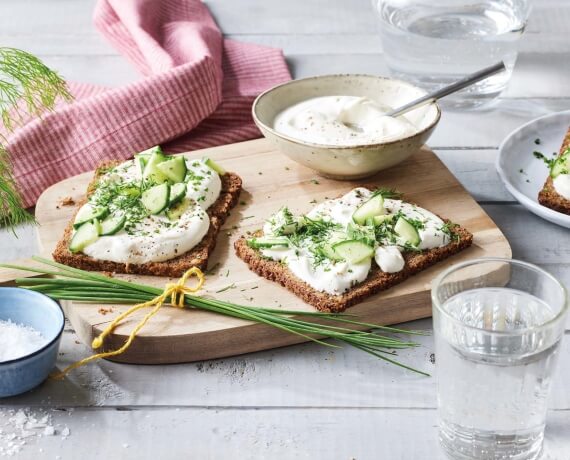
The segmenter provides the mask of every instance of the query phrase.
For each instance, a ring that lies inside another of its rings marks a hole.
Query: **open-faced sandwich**
[[[428,267],[470,246],[473,236],[467,230],[420,207],[402,200],[400,194],[380,189],[376,190],[359,187],[341,197],[320,203],[305,215],[295,216],[284,206],[267,220],[263,228],[250,237],[242,237],[235,242],[236,253],[256,273],[268,279],[279,283],[321,311],[338,312],[398,283]]]
[[[163,276],[179,276],[192,267],[206,268],[209,257],[215,246],[218,233],[230,210],[238,202],[242,181],[237,174],[226,172],[210,159],[192,159],[184,155],[170,156],[164,155],[158,146],[136,155],[134,159],[122,163],[114,162],[103,164],[97,169],[95,176],[88,188],[85,202],[81,203],[52,255],[56,261],[81,269]]]
[[[550,173],[545,183],[538,196],[538,202],[542,205],[562,213],[570,214],[570,129],[569,129],[562,143],[558,157],[553,160],[549,160],[550,166]]]

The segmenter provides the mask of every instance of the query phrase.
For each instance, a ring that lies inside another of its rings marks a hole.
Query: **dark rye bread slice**
[[[453,231],[457,236],[456,240],[443,247],[426,250],[419,252],[404,252],[405,265],[404,269],[396,273],[384,273],[374,264],[366,280],[358,284],[342,295],[333,295],[318,291],[292,273],[285,264],[264,258],[258,250],[249,247],[245,236],[240,237],[234,245],[237,256],[246,262],[252,271],[269,280],[277,282],[311,305],[323,312],[341,312],[373,295],[396,285],[427,268],[467,248],[472,244],[473,236],[470,232],[459,226],[454,226]],[[259,236],[263,233],[259,231],[253,236]]]
[[[538,198],[539,203],[544,206],[565,214],[570,214],[570,201],[558,193],[555,188],[551,176],[549,175],[543,187],[539,193]],[[566,134],[559,152],[561,156],[566,150],[570,148],[570,127]]]
[[[79,204],[63,235],[52,255],[56,261],[70,266],[85,270],[170,277],[177,277],[182,276],[184,272],[190,268],[195,267],[205,270],[207,266],[209,256],[215,248],[218,234],[231,209],[237,204],[242,186],[242,179],[234,173],[228,172],[221,177],[222,189],[219,198],[208,208],[207,212],[210,217],[210,226],[207,233],[198,245],[191,250],[171,260],[160,262],[152,262],[141,264],[132,264],[98,260],[81,253],[71,253],[68,248],[72,234],[75,215],[86,200]],[[98,167],[94,177],[87,189],[87,197],[95,190],[99,177],[109,168],[115,166],[121,162],[105,162]]]

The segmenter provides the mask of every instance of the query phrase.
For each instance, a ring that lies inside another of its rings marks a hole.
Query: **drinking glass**
[[[496,258],[470,260],[453,266],[435,279],[432,288],[433,316],[436,358],[439,429],[440,442],[447,454],[454,459],[536,459],[540,454],[543,442],[548,393],[564,330],[567,308],[567,296],[564,287],[552,276],[543,270],[526,262]]]
[[[451,83],[469,74],[503,60],[508,70],[480,82],[455,94],[442,99],[441,103],[444,107],[459,108],[468,108],[486,105],[494,100],[506,86],[511,76],[517,55],[518,43],[525,29],[530,10],[530,0],[371,0],[377,15],[385,60],[393,76],[409,81],[430,91]]]

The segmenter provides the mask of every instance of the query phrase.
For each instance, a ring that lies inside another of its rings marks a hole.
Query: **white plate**
[[[570,228],[570,216],[545,207],[538,203],[538,194],[544,184],[549,172],[546,164],[541,160],[534,158],[533,151],[539,151],[551,159],[554,152],[558,153],[564,137],[570,125],[570,110],[548,115],[529,122],[514,131],[504,140],[499,148],[499,154],[496,165],[499,176],[510,193],[525,207],[533,213],[553,223]],[[541,140],[539,146],[535,142],[536,138]]]

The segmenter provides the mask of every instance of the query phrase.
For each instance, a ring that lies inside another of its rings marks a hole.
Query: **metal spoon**
[[[386,113],[387,116],[396,117],[404,114],[419,107],[429,104],[450,94],[454,93],[488,77],[503,71],[507,69],[502,61],[498,63],[467,76],[460,80],[450,85],[428,94],[403,106]]]

